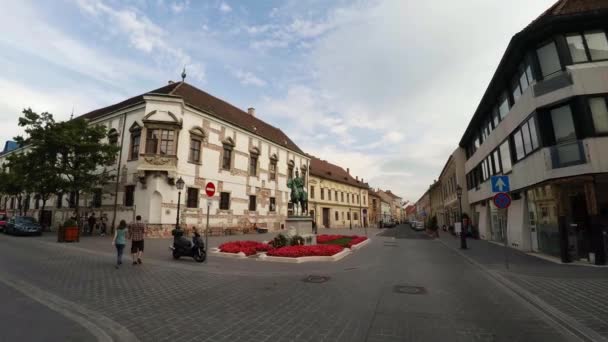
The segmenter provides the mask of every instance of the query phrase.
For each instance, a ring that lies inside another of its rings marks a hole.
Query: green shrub
[[[78,225],[76,220],[69,218],[71,219],[66,220],[64,223],[63,227],[76,227]]]
[[[274,248],[278,248],[286,246],[288,242],[286,237],[282,234],[278,234],[270,243]]]
[[[296,235],[291,238],[290,245],[293,246],[304,245],[304,238],[298,235]]]

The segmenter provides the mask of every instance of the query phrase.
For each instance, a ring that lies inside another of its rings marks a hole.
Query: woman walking
[[[127,229],[127,225],[125,220],[121,220],[115,232],[112,244],[115,245],[117,252],[117,263],[115,267],[118,269],[122,263],[122,257],[123,253],[126,243],[126,236],[128,231]]]

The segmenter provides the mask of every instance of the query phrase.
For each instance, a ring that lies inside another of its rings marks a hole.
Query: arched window
[[[277,174],[277,165],[278,159],[276,154],[272,154],[270,158],[269,173],[269,180],[275,180],[276,182]]]
[[[109,144],[113,145],[117,145],[118,144],[118,140],[119,134],[117,130],[113,128],[108,131],[108,138]]]
[[[288,174],[287,172],[288,180],[289,180],[293,179],[294,167],[294,161],[292,160],[291,159],[288,163]]]
[[[199,127],[194,127],[190,132],[190,144],[189,157],[189,161],[193,163],[200,163],[201,161],[202,142],[204,141],[205,135],[204,131]]]
[[[257,176],[258,163],[258,159],[260,154],[259,149],[254,147],[250,151],[249,173],[250,176]]]
[[[129,130],[130,132],[130,141],[129,156],[129,160],[137,160],[139,156],[141,140],[141,127],[142,126],[138,125],[135,121]]]

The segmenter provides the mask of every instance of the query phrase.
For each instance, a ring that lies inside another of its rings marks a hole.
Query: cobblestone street
[[[86,238],[79,244],[58,244],[46,237],[30,239],[0,236],[2,277],[2,301],[12,307],[35,311],[36,322],[51,332],[42,339],[37,330],[19,329],[20,339],[32,341],[98,340],[183,341],[409,341],[562,341],[573,337],[560,335],[560,331],[535,310],[491,280],[480,270],[442,244],[402,226],[373,237],[370,244],[339,262],[292,265],[211,257],[208,264],[171,260],[164,240],[147,240],[147,257],[142,266],[125,265],[121,270],[114,269],[110,239]],[[0,341],[15,339],[15,327],[28,324],[20,315],[2,320]],[[301,281],[308,275],[328,275],[329,281],[320,284]],[[410,294],[408,285],[423,287],[420,294]]]

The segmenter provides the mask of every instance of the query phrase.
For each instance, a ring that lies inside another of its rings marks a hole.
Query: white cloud
[[[190,3],[190,1],[188,0],[181,2],[180,1],[172,2],[170,5],[171,10],[175,13],[180,13],[189,7]]]
[[[232,72],[232,74],[238,79],[241,84],[246,85],[253,85],[259,87],[267,86],[266,85],[266,81],[263,80],[258,77],[251,72],[247,71],[244,71],[240,69],[234,69],[230,71]]]
[[[221,2],[220,6],[219,7],[220,11],[224,13],[227,13],[232,11],[232,8],[225,2]]]
[[[172,45],[173,41],[165,30],[151,21],[148,17],[135,11],[134,9],[128,8],[117,9],[110,6],[99,0],[77,0],[77,4],[86,12],[101,20],[103,27],[117,35],[126,35],[131,45],[138,50],[154,56],[159,64],[173,64],[177,66],[187,65],[189,70],[189,75],[200,80],[204,80],[205,74],[204,66],[198,62],[194,62],[192,58],[180,48],[176,47]],[[117,27],[118,32],[114,32]]]

